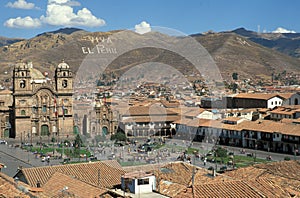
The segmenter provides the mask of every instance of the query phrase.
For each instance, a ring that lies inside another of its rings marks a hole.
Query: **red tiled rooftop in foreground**
[[[33,187],[36,187],[37,183],[40,183],[41,187],[50,179],[53,174],[57,172],[65,174],[92,185],[102,187],[110,188],[116,185],[120,185],[120,178],[125,172],[123,169],[116,165],[117,162],[112,161],[95,162],[75,164],[70,164],[53,166],[49,166],[30,168],[23,168],[15,175],[20,178],[24,178],[24,182],[28,184]]]
[[[93,197],[99,197],[103,194],[107,192],[107,190],[93,186],[76,179],[71,176],[66,175],[58,172],[57,172],[52,175],[52,176],[48,181],[43,187],[44,191],[46,192],[49,197],[58,196],[66,191],[69,195],[74,195],[74,197],[88,198]]]

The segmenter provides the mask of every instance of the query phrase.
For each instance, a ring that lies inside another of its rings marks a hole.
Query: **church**
[[[47,138],[64,139],[73,135],[73,74],[68,64],[63,61],[55,69],[54,79],[50,79],[46,73],[44,74],[35,68],[31,62],[27,63],[22,62],[15,64],[13,71],[13,78],[12,101],[10,120],[10,128],[9,137],[17,139],[21,139],[21,141],[28,141],[29,139],[40,140]]]

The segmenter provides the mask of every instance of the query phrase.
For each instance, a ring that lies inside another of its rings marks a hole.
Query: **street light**
[[[255,151],[254,162],[256,162],[256,157],[257,147],[257,143],[255,143]]]
[[[297,145],[296,143],[294,146],[294,160],[296,160],[296,153],[298,152]]]

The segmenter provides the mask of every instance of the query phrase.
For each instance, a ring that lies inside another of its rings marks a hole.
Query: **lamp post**
[[[257,144],[255,140],[255,151],[254,162],[256,162],[256,159],[257,155],[256,157],[257,152],[256,154],[257,150]]]
[[[296,155],[298,151],[297,146],[297,144],[295,144],[294,147],[294,160],[296,160]]]

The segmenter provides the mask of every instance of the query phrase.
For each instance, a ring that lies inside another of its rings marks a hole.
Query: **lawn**
[[[29,151],[38,153],[46,155],[48,153],[53,153],[53,150],[61,154],[64,153],[66,156],[74,158],[79,157],[78,152],[76,154],[75,151],[73,148],[61,148],[43,147],[32,147],[26,146],[23,148]],[[91,154],[87,149],[80,149],[80,155],[85,155],[90,158]]]
[[[213,156],[209,156],[207,157],[207,161],[212,162],[216,161],[217,163],[221,163],[225,165],[230,164],[227,162],[231,162],[234,163],[235,167],[239,168],[242,167],[246,167],[255,164],[260,163],[264,163],[271,162],[265,159],[257,158],[246,156],[234,155],[233,158],[229,156],[221,158],[222,157],[217,157],[215,160],[215,157]]]

